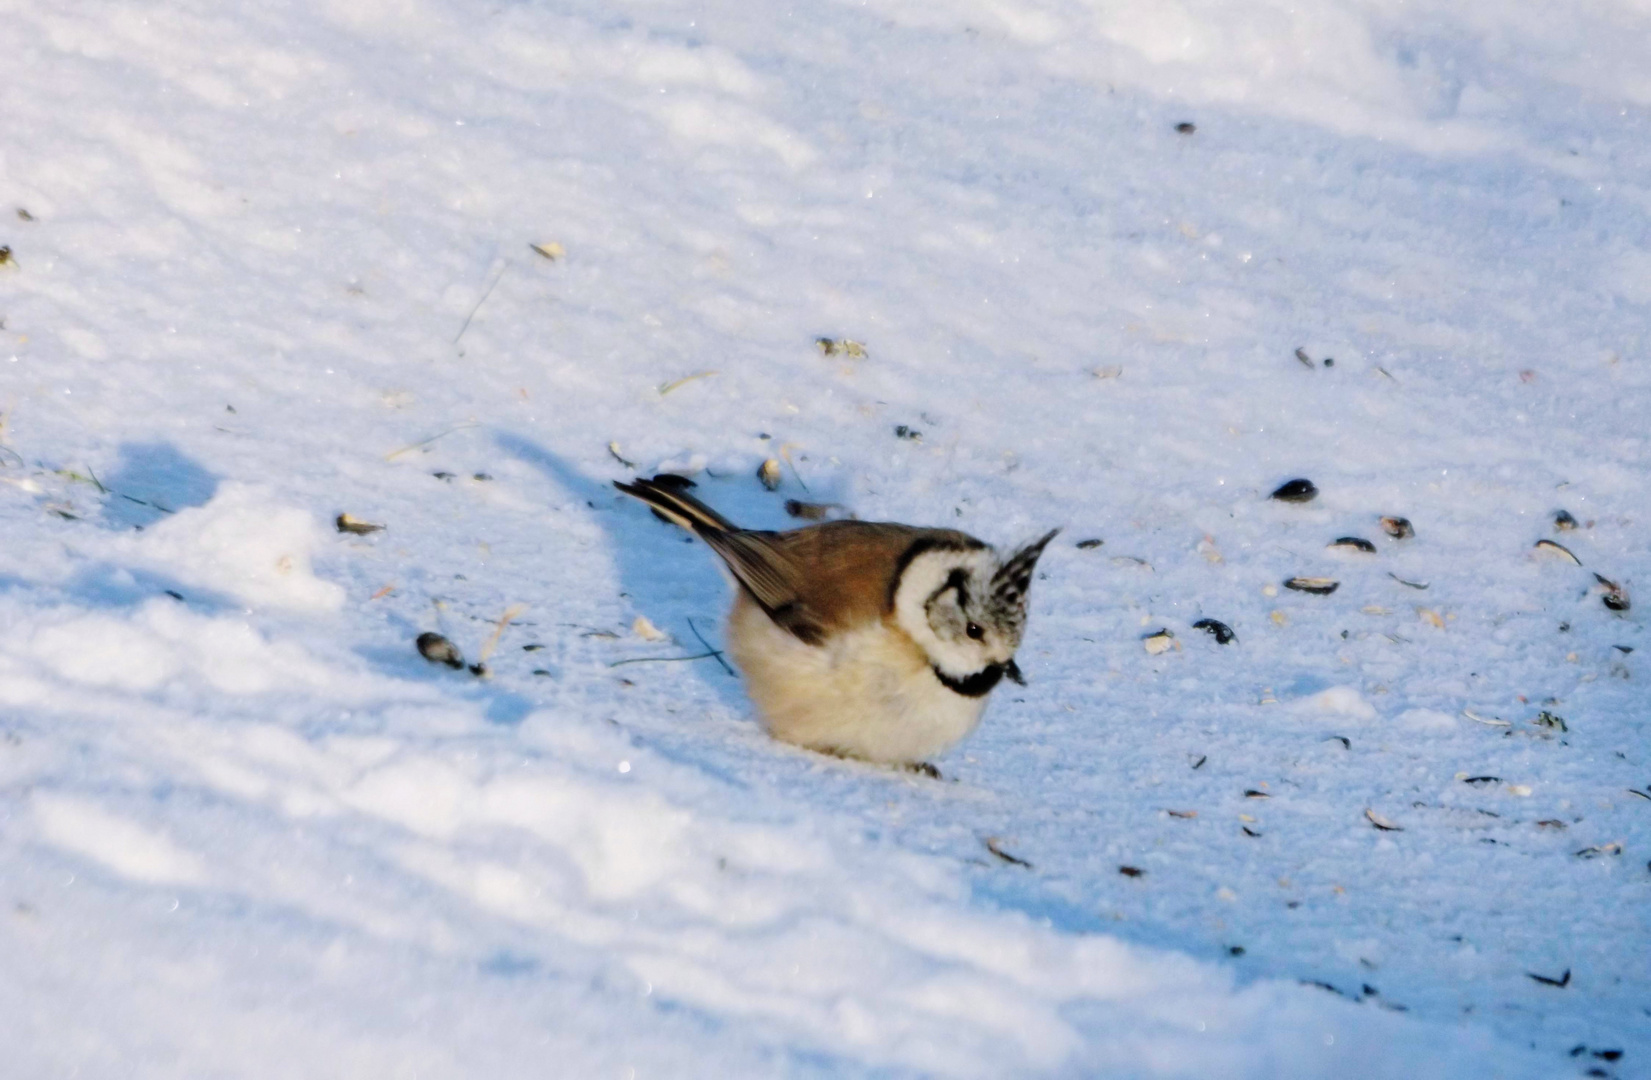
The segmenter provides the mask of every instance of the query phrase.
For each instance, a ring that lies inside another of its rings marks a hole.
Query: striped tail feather
[[[660,474],[651,479],[637,477],[631,485],[614,480],[614,487],[646,503],[662,518],[696,534],[737,531],[737,527],[730,521],[686,492],[694,483],[685,478],[669,474]]]

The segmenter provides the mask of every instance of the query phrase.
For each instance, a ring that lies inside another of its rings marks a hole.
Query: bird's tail
[[[631,484],[614,481],[615,488],[648,504],[660,517],[696,534],[737,531],[736,525],[686,492],[695,484],[689,479],[669,474],[660,474],[651,479],[639,477]]]

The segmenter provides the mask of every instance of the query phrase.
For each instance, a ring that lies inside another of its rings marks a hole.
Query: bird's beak
[[[1012,657],[1005,665],[1005,675],[1012,681],[1018,685],[1023,686],[1027,685],[1026,680],[1015,660]]]

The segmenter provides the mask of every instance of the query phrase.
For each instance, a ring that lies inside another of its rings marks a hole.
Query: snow
[[[873,0],[851,5],[306,0],[279,6],[10,2],[2,10],[0,343],[0,1045],[17,1076],[826,1076],[1515,1077],[1640,1074],[1651,1051],[1651,788],[1643,610],[1649,569],[1651,12],[1628,0],[1571,5]],[[665,468],[693,472],[708,503],[752,527],[785,527],[785,498],[844,504],[861,517],[953,526],[1005,546],[1066,526],[1040,563],[1022,669],[934,779],[817,757],[763,737],[737,684],[712,658],[728,596],[713,558],[608,485]],[[412,642],[429,629],[448,635],[488,678],[426,663]],[[1266,498],[1295,476],[1322,492],[1305,506]],[[1283,588],[1294,575],[1338,579],[1328,597]],[[1608,611],[1596,573],[1624,587],[1636,606]],[[864,342],[866,356],[821,355],[818,337]],[[332,530],[340,512],[387,528],[363,537]],[[777,493],[753,475],[769,456],[784,464]],[[1373,541],[1374,555],[1326,549],[1349,534]],[[1376,522],[1397,513],[1417,535],[1391,540]],[[1192,625],[1206,617],[1233,627],[1227,646]],[[1549,537],[1582,565],[1536,553]]]

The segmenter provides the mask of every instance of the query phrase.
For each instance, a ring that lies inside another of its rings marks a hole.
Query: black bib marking
[[[962,678],[953,677],[943,672],[936,666],[930,665],[939,681],[950,690],[963,696],[974,698],[986,695],[996,686],[1006,672],[1006,664],[992,664],[978,672]]]

